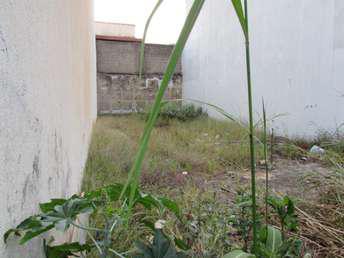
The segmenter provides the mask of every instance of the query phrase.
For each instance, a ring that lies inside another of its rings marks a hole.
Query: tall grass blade
[[[244,34],[246,38],[247,32],[246,20],[243,9],[242,5],[241,0],[231,0],[232,3],[235,10],[240,23]]]
[[[172,77],[188,38],[191,32],[201,10],[205,1],[206,0],[194,0],[193,4],[186,19],[185,23],[181,32],[178,40],[175,46],[171,55],[166,69],[158,92],[157,92],[154,103],[147,122],[146,123],[144,131],[140,141],[139,149],[135,157],[135,160],[132,168],[129,173],[128,179],[122,192],[121,198],[130,185],[130,189],[129,210],[131,209],[134,199],[135,195],[136,188],[137,189],[141,172],[142,163],[147,149],[149,140],[153,129],[159,114],[163,97],[168,84]]]
[[[262,100],[263,110],[263,135],[264,153],[265,171],[266,175],[265,176],[265,222],[267,226],[268,224],[268,205],[269,185],[269,172],[268,157],[267,138],[267,125],[266,112],[264,100]]]
[[[257,227],[256,194],[256,167],[255,152],[254,131],[253,110],[252,91],[251,74],[250,51],[249,31],[248,18],[248,7],[247,0],[244,0],[245,29],[244,31],[245,37],[246,58],[247,76],[248,103],[249,117],[250,144],[251,162],[251,180],[252,202],[252,213],[253,227],[252,225],[253,233],[253,251],[256,255],[257,249],[257,243],[258,239],[257,234]]]
[[[145,47],[145,44],[148,31],[150,24],[155,14],[159,8],[163,1],[164,0],[158,0],[146,22],[143,37],[141,42],[140,53],[139,72],[139,77],[141,80],[144,68]]]
[[[270,163],[272,167],[274,161],[273,160],[274,144],[274,130],[272,127],[271,131],[270,144]]]

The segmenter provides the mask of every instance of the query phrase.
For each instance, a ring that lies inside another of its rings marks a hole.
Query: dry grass
[[[152,175],[160,175],[165,176],[186,171],[192,174],[213,174],[235,168],[240,170],[249,166],[249,147],[246,133],[239,125],[215,120],[204,117],[192,121],[182,122],[173,119],[168,126],[157,127],[153,133],[143,168],[143,178]],[[88,190],[96,188],[110,182],[117,182],[123,180],[127,175],[138,145],[139,138],[143,130],[144,120],[137,115],[112,117],[108,116],[99,118],[95,127],[84,179],[84,188]],[[258,154],[263,153],[259,147]]]
[[[189,220],[185,226],[179,224],[171,217],[167,229],[179,236],[186,235],[193,247],[194,257],[219,257],[231,248],[240,247],[241,243],[234,240],[231,236],[233,229],[228,224],[228,218],[232,215],[233,203],[237,186],[243,187],[249,182],[245,178],[249,164],[249,147],[246,131],[236,124],[214,120],[205,116],[191,121],[183,122],[172,120],[155,128],[143,168],[143,173],[141,179],[142,187],[146,191],[164,195],[177,200]],[[331,148],[327,155],[321,159],[327,164],[336,164],[338,173],[332,172],[327,175],[316,175],[311,182],[318,186],[319,197],[311,202],[299,200],[298,205],[298,213],[300,225],[300,231],[299,235],[313,252],[315,257],[343,257],[344,243],[344,196],[343,181],[344,173],[342,166],[343,156]],[[126,178],[138,146],[138,142],[144,126],[144,117],[137,115],[127,116],[107,116],[99,118],[95,127],[84,178],[83,187],[85,191],[93,189],[116,182],[123,182]],[[121,239],[115,249],[124,251],[132,248],[131,243],[138,237],[144,237],[146,233],[141,224],[135,224],[121,232]],[[282,156],[292,159],[297,159],[307,154],[300,144],[291,144],[279,145]],[[262,156],[262,147],[258,145],[257,156],[259,161]],[[188,172],[187,177],[181,172]],[[306,179],[299,175],[301,181]],[[152,218],[157,215],[151,214]]]

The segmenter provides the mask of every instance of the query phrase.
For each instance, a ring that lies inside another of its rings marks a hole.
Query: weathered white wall
[[[93,29],[93,0],[0,0],[0,193],[0,235],[28,216],[37,212],[38,203],[54,197],[66,197],[79,191],[92,125],[96,117],[95,54],[95,43]],[[0,240],[0,257],[6,258],[19,257],[41,257],[41,242],[35,241],[23,247],[18,247],[17,242],[11,241],[7,247]]]
[[[313,136],[320,129],[333,130],[344,121],[344,0],[339,0],[248,0],[249,4],[251,33],[253,90],[254,94],[254,107],[257,119],[261,110],[261,100],[264,96],[269,115],[289,113],[287,117],[281,117],[272,124],[280,133],[292,136]],[[184,90],[184,97],[198,99],[222,106],[229,112],[246,120],[247,116],[247,100],[244,43],[241,29],[230,0],[207,0],[196,27],[192,34],[183,56]],[[187,0],[189,6],[192,1]]]

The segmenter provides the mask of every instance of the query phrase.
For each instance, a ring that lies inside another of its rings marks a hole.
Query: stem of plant
[[[144,68],[145,47],[146,38],[149,26],[153,17],[159,8],[163,1],[164,0],[158,0],[158,1],[151,13],[146,23],[142,40],[141,45],[140,54],[139,73],[139,77],[141,80],[143,72]]]
[[[253,236],[253,253],[256,253],[257,247],[257,227],[256,222],[257,224],[256,200],[256,174],[255,153],[254,132],[253,109],[252,93],[251,76],[250,52],[249,30],[248,19],[248,9],[247,0],[244,0],[244,7],[246,32],[245,39],[246,55],[247,77],[248,98],[249,112],[249,119],[250,141],[250,149],[251,171],[251,184],[252,204]]]
[[[272,127],[271,131],[271,135],[270,146],[270,163],[272,167],[273,164],[273,155],[274,139],[274,130]]]
[[[104,230],[96,228],[87,227],[80,225],[77,224],[72,221],[69,223],[77,228],[87,231],[100,232],[104,232]]]
[[[87,231],[86,230],[87,234],[91,240],[95,245],[100,255],[104,254],[103,253],[102,249],[101,248],[95,239],[89,231]]]
[[[266,175],[265,182],[265,218],[266,228],[268,225],[268,203],[269,185],[269,169],[268,160],[267,155],[268,157],[267,138],[267,126],[266,111],[265,107],[264,100],[262,100],[263,110],[263,129],[264,153],[265,171]]]
[[[121,258],[125,258],[123,255],[110,248],[109,251],[113,253],[117,256]]]

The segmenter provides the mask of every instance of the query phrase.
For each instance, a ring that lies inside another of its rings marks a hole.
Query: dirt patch
[[[325,179],[330,176],[331,170],[319,163],[315,162],[308,162],[284,159],[276,159],[272,169],[269,173],[269,181],[270,191],[282,195],[288,195],[297,200],[309,201],[313,202],[318,200],[320,192],[319,188],[327,187]],[[249,187],[251,175],[249,169],[245,169],[240,171],[229,171],[221,172],[211,175],[204,173],[186,172],[175,172],[147,174],[143,174],[142,181],[143,185],[158,185],[161,187],[168,187],[172,188],[181,187],[187,183],[191,183],[204,190],[218,192],[223,192],[218,196],[227,203],[233,201],[237,187]],[[265,185],[265,170],[258,166],[256,173],[256,179],[259,186],[263,188]]]
[[[271,191],[283,195],[288,195],[300,200],[313,201],[317,200],[319,197],[319,187],[325,186],[326,182],[323,180],[330,176],[331,170],[319,163],[313,162],[307,162],[283,159],[276,159],[273,168],[269,173],[269,183]],[[165,180],[165,182],[169,182],[170,186],[175,187],[188,181],[193,183],[202,189],[218,191],[217,190],[229,193],[235,193],[236,188],[239,186],[249,186],[251,176],[249,168],[239,171],[227,171],[213,175],[198,173],[196,175],[192,173],[183,176],[175,174],[173,176],[169,175],[169,180]],[[257,167],[256,175],[256,179],[259,186],[264,187],[265,183],[265,170],[261,167]]]

